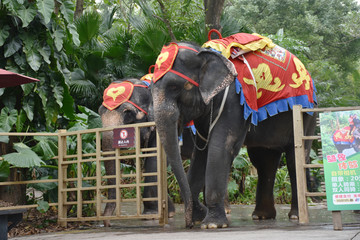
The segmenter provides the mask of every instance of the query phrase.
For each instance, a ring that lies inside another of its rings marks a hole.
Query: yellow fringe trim
[[[243,45],[239,43],[235,42],[230,43],[228,46],[224,46],[224,44],[216,39],[214,40],[209,41],[202,45],[203,48],[209,47],[219,51],[223,54],[222,55],[228,58],[231,56],[231,48],[234,47],[238,47],[242,49],[247,52],[250,51],[256,51],[262,49],[266,47],[271,48],[275,47],[275,45],[272,41],[272,40],[266,37],[260,35],[256,33],[251,34],[259,37],[262,39],[255,41],[251,42],[248,44]]]

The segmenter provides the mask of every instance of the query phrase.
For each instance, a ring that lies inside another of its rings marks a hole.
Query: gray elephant
[[[151,92],[148,86],[148,82],[135,79],[127,79],[113,82],[104,92],[103,102],[98,111],[101,116],[103,127],[112,127],[126,124],[130,124],[153,121],[153,113]],[[141,128],[141,147],[156,147],[156,141],[154,128]],[[184,140],[181,149],[181,155],[183,159],[190,159],[193,148],[193,144],[190,138],[191,132],[186,128],[183,135]],[[103,132],[102,143],[102,151],[113,151],[112,145],[113,137],[112,131]],[[152,214],[157,213],[158,209],[157,201],[144,201],[144,207],[143,214]],[[155,157],[145,158],[144,165],[145,172],[155,172],[157,168],[157,161]],[[157,197],[157,190],[156,186],[148,186],[144,187],[143,198]],[[114,161],[105,161],[106,175],[115,175],[115,170]],[[107,203],[104,212],[104,216],[111,216],[115,208],[115,203]],[[168,207],[169,217],[172,217],[175,213],[175,207],[169,197],[168,201],[169,205]],[[108,199],[115,199],[115,189],[108,189]],[[156,177],[152,176],[145,176],[145,182],[152,182],[156,181]],[[108,185],[115,185],[115,179],[108,179]],[[104,221],[104,226],[110,226],[110,221]]]
[[[152,91],[154,106],[154,115],[157,129],[172,169],[178,181],[185,206],[185,219],[186,227],[192,227],[195,222],[202,221],[201,228],[223,228],[229,225],[224,210],[224,201],[228,176],[232,162],[243,144],[247,145],[250,159],[258,171],[259,176],[255,210],[253,214],[254,219],[274,218],[276,213],[274,208],[273,191],[274,180],[282,152],[286,153],[292,183],[293,201],[290,216],[297,215],[297,207],[292,114],[288,105],[301,104],[305,107],[314,107],[315,102],[314,89],[310,76],[300,61],[286,50],[274,45],[270,39],[258,35],[244,34],[222,42],[218,40],[205,46],[220,49],[210,50],[188,43],[172,43],[164,47],[157,59],[154,73]],[[183,122],[187,122],[193,119],[197,130],[196,149],[187,177],[181,164],[181,159],[176,143]],[[306,114],[304,118],[306,133],[314,128],[314,117]],[[205,193],[206,207],[198,201],[198,195],[205,185]],[[277,91],[281,96],[270,101],[269,95],[274,95]],[[268,102],[262,106],[258,100],[263,97]],[[273,71],[272,66],[281,66],[280,72]],[[234,39],[241,42],[233,45]],[[287,76],[280,76],[285,72]]]

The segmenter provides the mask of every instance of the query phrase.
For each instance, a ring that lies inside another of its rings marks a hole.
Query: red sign
[[[113,143],[112,147],[115,148],[126,148],[135,147],[135,128],[131,127],[129,128],[118,128],[113,130]]]

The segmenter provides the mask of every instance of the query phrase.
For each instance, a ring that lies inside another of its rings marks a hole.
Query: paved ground
[[[12,240],[93,240],[97,239],[108,240],[123,239],[132,240],[139,239],[165,240],[179,239],[188,240],[202,239],[206,240],[221,239],[261,239],[292,240],[315,239],[338,240],[347,239],[360,240],[360,215],[351,211],[342,211],[343,231],[334,231],[333,229],[331,213],[322,205],[310,206],[310,225],[300,225],[296,222],[288,221],[287,214],[289,210],[289,205],[277,205],[277,220],[255,221],[251,221],[251,216],[254,206],[244,206],[232,205],[232,212],[228,217],[231,223],[229,228],[213,230],[202,230],[198,225],[193,229],[185,229],[182,206],[177,206],[177,213],[174,219],[170,219],[169,224],[164,227],[160,227],[157,220],[149,221],[139,220],[113,221],[111,228],[104,228],[101,224],[82,230],[70,231],[48,234],[40,234],[31,236],[10,238]]]

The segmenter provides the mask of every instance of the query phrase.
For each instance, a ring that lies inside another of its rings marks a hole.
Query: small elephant
[[[185,226],[191,228],[195,222],[202,221],[201,228],[223,228],[229,225],[224,209],[224,202],[230,167],[241,146],[247,145],[250,159],[258,170],[259,180],[257,188],[256,207],[253,215],[253,219],[274,218],[275,214],[273,195],[274,180],[282,152],[286,152],[293,194],[293,202],[290,215],[297,215],[297,207],[292,114],[288,105],[301,104],[305,107],[315,107],[314,87],[310,76],[298,59],[286,50],[279,48],[275,51],[275,46],[270,40],[259,35],[246,34],[232,38],[240,38],[240,43],[231,46],[232,41],[214,42],[207,47],[217,47],[221,49],[209,50],[190,43],[172,43],[164,47],[157,59],[154,72],[152,89],[155,123],[170,164],[179,184],[185,206]],[[193,119],[197,130],[196,143],[197,147],[186,179],[179,152],[176,146],[179,123],[187,122]],[[305,113],[304,120],[305,132],[312,131],[315,125],[315,117]],[[291,74],[285,78],[276,76],[272,70],[274,66],[282,66],[277,72]],[[198,199],[199,193],[205,187],[206,208]],[[271,95],[282,94],[279,98],[271,101]],[[246,50],[239,49],[248,43],[252,44]],[[266,105],[259,105],[259,99],[264,100]],[[253,49],[253,43],[257,43],[258,50]],[[228,50],[228,57],[223,57],[224,51]],[[244,95],[247,89],[251,95]],[[307,154],[311,144],[307,144]],[[292,94],[301,92],[301,96]],[[256,62],[250,61],[254,57]],[[235,66],[234,61],[240,64]]]
[[[151,92],[146,81],[141,81],[137,79],[126,79],[113,82],[104,92],[104,101],[98,111],[101,116],[103,127],[110,127],[122,125],[153,121],[153,113]],[[156,146],[156,135],[154,127],[148,128],[141,128],[141,147],[152,147]],[[181,154],[183,159],[188,159],[191,157],[193,146],[191,139],[189,140],[191,134],[189,130],[185,129],[183,134],[185,139],[181,148]],[[103,151],[112,151],[113,131],[108,131],[103,133],[102,142],[102,147]],[[157,201],[144,201],[144,209],[143,214],[152,214],[157,213],[158,209]],[[157,168],[157,162],[155,157],[150,157],[145,159],[144,166],[145,172],[155,172]],[[156,186],[144,187],[143,198],[157,197],[157,190]],[[105,165],[106,175],[115,175],[115,165],[114,161],[106,161]],[[115,208],[115,203],[107,203],[104,212],[104,216],[111,216]],[[173,202],[168,198],[168,206],[169,218],[175,214],[175,208]],[[109,199],[115,199],[116,190],[113,188],[108,190],[108,195]],[[152,176],[145,176],[145,182],[152,182],[156,181],[156,177]],[[108,185],[115,185],[115,179],[108,179]],[[104,221],[104,226],[110,226],[110,221]]]

